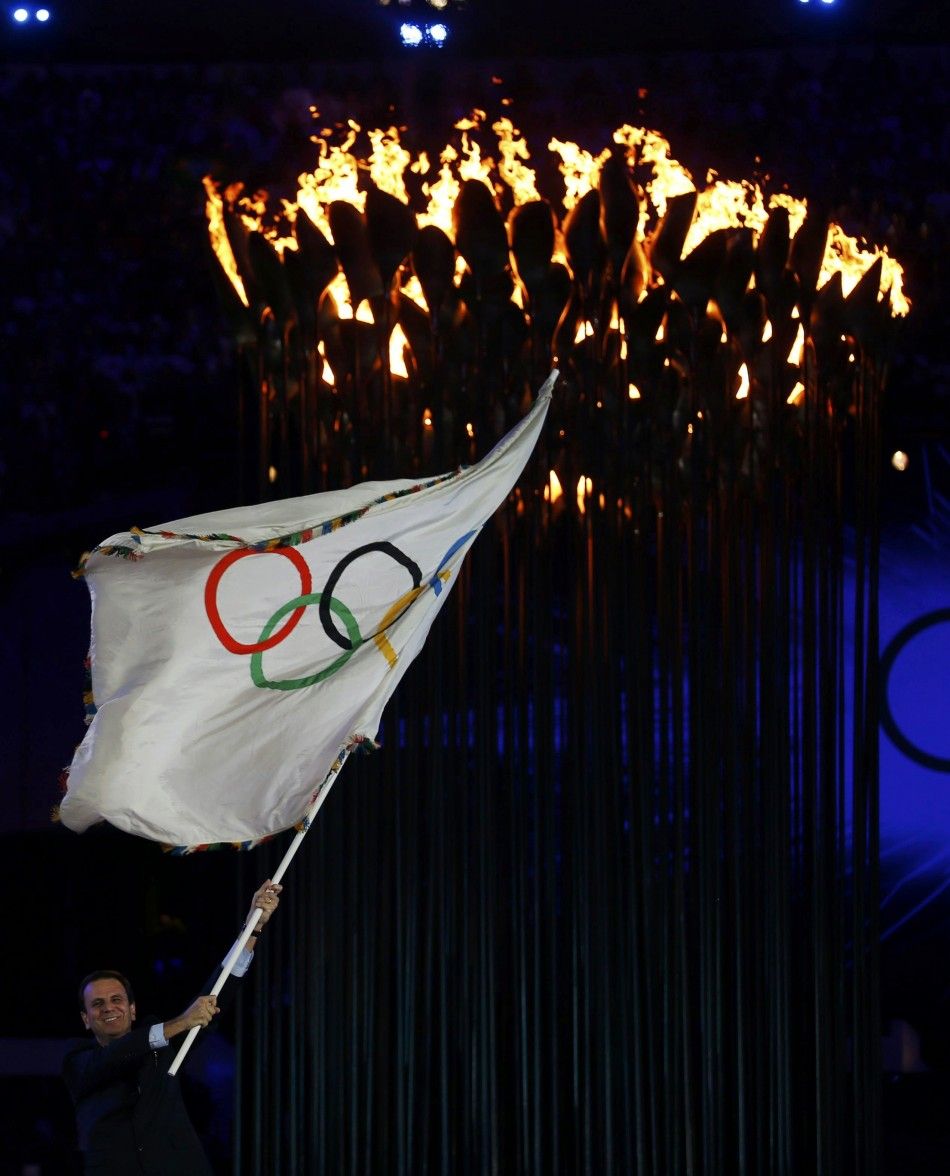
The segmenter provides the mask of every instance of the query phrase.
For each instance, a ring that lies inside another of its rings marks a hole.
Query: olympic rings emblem
[[[354,549],[341,559],[330,574],[322,591],[314,592],[310,568],[297,548],[279,547],[261,549],[243,548],[229,552],[216,563],[207,579],[204,592],[205,611],[215,636],[225,649],[238,656],[250,655],[250,673],[253,684],[259,688],[286,691],[304,689],[327,679],[342,669],[361,645],[371,639],[392,667],[398,659],[387,637],[387,630],[428,587],[438,596],[451,573],[447,566],[452,558],[476,532],[469,531],[450,546],[430,580],[424,584],[421,569],[411,557],[388,541],[373,542]],[[223,622],[218,602],[219,588],[225,573],[241,559],[251,556],[277,554],[289,560],[300,577],[300,593],[279,607],[264,625],[257,642],[238,641]],[[412,586],[388,608],[374,633],[368,637],[361,634],[357,620],[353,613],[334,593],[344,572],[359,558],[374,552],[385,555],[404,568]],[[312,674],[286,679],[270,679],[263,669],[263,654],[283,642],[295,630],[309,605],[316,605],[321,624],[328,638],[344,651],[327,666]]]
[[[950,608],[939,608],[922,615],[907,625],[894,636],[881,655],[880,670],[883,686],[881,694],[881,724],[891,741],[904,755],[925,768],[946,773],[950,772],[950,757],[934,753],[920,747],[911,740],[899,726],[892,710],[889,692],[891,674],[899,656],[913,639],[923,632],[938,625],[950,623]]]

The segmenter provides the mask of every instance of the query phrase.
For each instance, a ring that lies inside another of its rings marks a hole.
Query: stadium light
[[[21,25],[25,25],[34,20],[39,23],[47,23],[51,18],[52,14],[50,9],[45,7],[38,8],[35,11],[23,6],[19,6],[11,11],[10,16],[14,22]]]
[[[417,47],[423,42],[423,30],[419,25],[405,21],[400,27],[400,37],[403,44],[409,47]]]

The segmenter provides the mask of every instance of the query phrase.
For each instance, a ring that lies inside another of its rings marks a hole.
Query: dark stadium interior
[[[885,248],[901,262],[912,310],[896,337],[882,410],[882,452],[910,454],[906,473],[882,460],[881,648],[919,616],[946,610],[950,567],[950,359],[947,316],[950,251],[950,54],[941,4],[897,1],[687,0],[677,5],[474,0],[444,10],[453,35],[444,49],[408,49],[398,42],[397,20],[424,7],[362,0],[275,0],[266,4],[51,0],[49,21],[2,19],[0,202],[0,608],[7,633],[0,657],[6,700],[0,728],[0,821],[6,960],[0,992],[0,1176],[78,1172],[68,1099],[57,1074],[62,1041],[75,1034],[74,981],[128,929],[122,957],[155,1009],[183,1003],[207,972],[209,952],[225,951],[260,870],[252,855],[202,854],[173,860],[156,846],[105,828],[78,837],[49,821],[59,775],[80,739],[89,607],[85,588],[69,574],[81,552],[116,530],[231,504],[240,492],[231,405],[238,361],[217,294],[205,217],[203,176],[292,196],[297,175],[313,164],[314,107],[322,124],[398,125],[416,148],[438,149],[469,110],[508,111],[539,157],[553,132],[600,151],[621,122],[657,127],[694,176],[778,176],[790,192],[822,206],[849,234]],[[946,881],[950,827],[946,772],[914,764],[881,733],[881,904],[882,1176],[934,1176],[944,1170],[950,1137],[945,1110],[950,1083],[950,894]],[[193,1116],[218,1172],[230,1172],[236,1043],[226,1027],[201,1054],[187,1083]],[[924,697],[934,716],[924,736],[947,762],[948,644],[934,629],[934,656],[922,658],[902,706]]]

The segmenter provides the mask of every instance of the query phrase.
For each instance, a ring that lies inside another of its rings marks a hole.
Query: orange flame
[[[485,133],[485,113],[479,109],[457,123],[458,144],[446,143],[435,172],[423,151],[415,157],[401,144],[398,128],[366,130],[367,150],[356,149],[363,129],[352,119],[337,131],[342,141],[331,144],[329,130],[313,137],[319,155],[314,170],[299,176],[296,202],[287,202],[269,224],[265,196],[242,197],[239,191],[221,193],[209,177],[205,181],[209,233],[218,260],[245,306],[249,303],[224,227],[225,200],[235,207],[248,226],[264,233],[280,252],[297,246],[290,230],[300,208],[332,240],[325,208],[333,200],[347,200],[362,212],[366,198],[359,190],[360,170],[366,170],[377,187],[408,204],[404,179],[407,169],[420,177],[426,208],[416,213],[419,226],[435,224],[453,240],[452,213],[462,182],[476,178],[495,192],[502,183],[511,190],[515,205],[540,198],[527,143],[509,118],[500,118],[490,126],[498,145],[498,162],[483,152],[478,138]],[[749,227],[756,239],[763,230],[772,208],[787,208],[792,239],[806,218],[807,203],[783,192],[766,197],[755,181],[720,181],[712,171],[700,190],[687,169],[672,156],[668,141],[656,131],[624,124],[613,133],[613,142],[626,149],[630,163],[649,173],[644,183],[647,205],[636,235],[643,237],[647,221],[654,224],[663,216],[672,197],[696,190],[697,210],[684,245],[684,256],[718,228]],[[883,268],[878,298],[887,299],[892,315],[906,316],[910,305],[903,292],[903,268],[883,249],[875,249],[846,235],[839,225],[832,225],[818,285],[824,285],[836,271],[842,274],[843,291],[847,294],[879,257]],[[547,148],[558,157],[565,188],[561,203],[566,212],[596,185],[609,148],[596,155],[572,142],[551,138]],[[406,294],[424,306],[420,291],[406,287]],[[349,299],[340,296],[341,314]]]
[[[579,512],[584,515],[586,508],[586,499],[592,495],[593,491],[592,479],[582,474],[578,481],[576,491],[576,500]]]
[[[509,118],[501,118],[493,124],[492,129],[498,137],[501,162],[498,169],[501,178],[513,192],[515,206],[540,199],[536,186],[536,173],[523,162],[531,157],[527,145]]]
[[[409,374],[406,362],[406,351],[410,346],[401,325],[397,323],[391,332],[389,344],[389,364],[391,374],[408,380]]]
[[[207,195],[206,212],[212,248],[221,266],[245,307],[250,305],[225,228],[224,215],[224,204],[217,187],[209,175],[202,180]]]

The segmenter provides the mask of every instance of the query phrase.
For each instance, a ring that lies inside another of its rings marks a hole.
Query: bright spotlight
[[[411,47],[419,46],[423,40],[423,32],[419,25],[407,22],[400,25],[400,37],[404,45]]]
[[[50,15],[49,9],[41,8],[36,11],[35,16],[37,21],[44,23],[50,19]]]
[[[447,40],[448,34],[448,29],[446,25],[442,23],[436,23],[428,27],[427,31],[433,43],[441,46]]]
[[[19,23],[25,23],[29,18],[29,13],[27,9],[23,8],[16,8],[13,13],[13,19]]]

